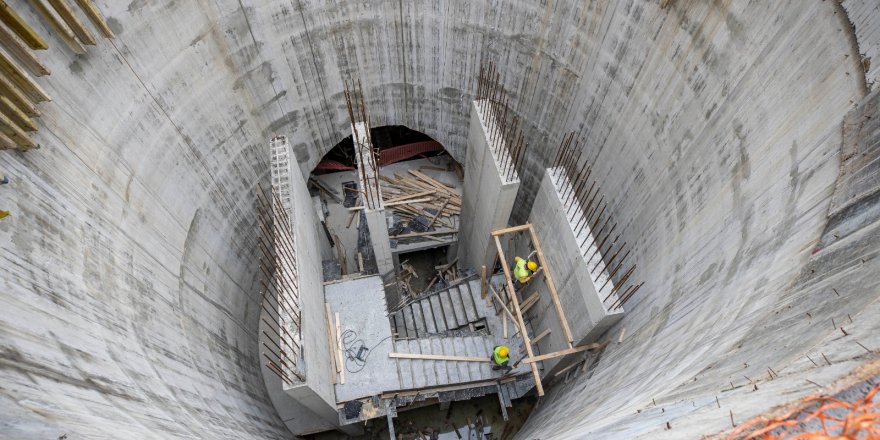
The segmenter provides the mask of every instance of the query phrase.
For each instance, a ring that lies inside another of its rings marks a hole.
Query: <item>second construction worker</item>
[[[505,370],[505,372],[509,372],[513,368],[508,364],[510,363],[509,354],[509,348],[506,346],[495,346],[491,355],[490,358],[493,364],[492,369],[495,370]]]
[[[524,285],[530,281],[538,267],[537,263],[536,263],[530,259],[527,260],[517,256],[514,261],[515,263],[513,271],[514,278],[518,281],[520,285]]]

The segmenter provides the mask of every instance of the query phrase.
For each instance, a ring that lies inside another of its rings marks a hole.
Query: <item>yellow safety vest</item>
[[[514,277],[522,283],[528,282],[528,278],[531,274],[531,271],[526,267],[527,261],[519,257],[514,268]]]

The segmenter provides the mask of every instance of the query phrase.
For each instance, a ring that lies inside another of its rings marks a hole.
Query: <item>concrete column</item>
[[[460,263],[467,267],[478,268],[483,265],[491,266],[496,252],[490,236],[491,230],[507,226],[520,183],[516,170],[504,174],[500,168],[501,159],[508,161],[508,150],[502,137],[498,136],[494,141],[488,138],[489,127],[494,126],[495,116],[487,101],[481,100],[472,102],[468,144],[464,169],[465,171],[458,253]]]
[[[365,199],[365,216],[379,275],[384,276],[394,270],[394,262],[390,245],[387,220],[381,193],[381,186],[377,184],[379,172],[374,161],[370,160],[372,154],[372,146],[367,136],[367,127],[362,123],[356,123],[353,128],[354,141],[356,152],[356,159],[358,167],[359,189],[364,192],[361,197]],[[371,199],[368,204],[366,198]]]
[[[594,341],[623,316],[623,309],[607,310],[617,298],[616,293],[603,302],[615,285],[610,281],[603,287],[608,276],[604,263],[605,259],[599,252],[594,253],[596,244],[590,244],[594,241],[602,241],[603,233],[599,240],[595,240],[588,224],[577,234],[575,228],[582,218],[584,207],[573,196],[567,203],[563,203],[562,195],[572,192],[567,174],[558,168],[546,169],[529,218],[540,241],[576,344],[578,345]],[[537,344],[542,354],[567,348],[567,343],[554,306],[548,294],[542,294],[539,301],[528,313],[537,334],[548,328],[552,333]],[[545,361],[545,368],[550,374],[562,358]]]

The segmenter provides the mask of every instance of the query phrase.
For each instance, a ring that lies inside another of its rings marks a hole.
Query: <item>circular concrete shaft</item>
[[[439,140],[458,161],[464,157],[470,109],[481,59],[496,61],[529,144],[514,221],[527,218],[537,184],[563,133],[575,131],[603,189],[646,284],[627,306],[628,315],[606,337],[615,340],[624,326],[628,336],[608,349],[593,371],[550,391],[521,434],[521,438],[691,438],[730,429],[729,410],[737,423],[816,389],[805,377],[827,386],[866,361],[866,353],[837,330],[841,323],[860,342],[878,349],[876,264],[867,231],[824,249],[821,239],[840,170],[843,119],[868,93],[860,53],[876,53],[878,41],[856,39],[850,16],[867,22],[861,29],[877,29],[877,11],[851,15],[836,2],[723,2],[719,5],[680,1],[586,2],[573,0],[523,1],[363,2],[221,0],[97,2],[117,37],[101,40],[84,55],[73,55],[26,2],[10,2],[51,44],[38,55],[53,73],[37,80],[54,99],[41,105],[39,151],[0,153],[0,171],[12,179],[0,189],[0,208],[13,213],[0,221],[0,430],[9,438],[287,438],[291,436],[270,402],[260,372],[256,330],[259,316],[253,191],[258,183],[268,184],[268,138],[287,134],[306,174],[348,131],[343,80],[361,79],[374,125],[405,125]],[[781,376],[769,381],[768,367]]]

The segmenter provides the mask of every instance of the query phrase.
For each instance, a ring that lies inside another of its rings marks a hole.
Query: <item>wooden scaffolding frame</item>
[[[574,340],[554,283],[550,268],[546,260],[538,238],[533,227],[529,222],[522,225],[495,230],[491,232],[497,251],[497,258],[501,263],[510,298],[515,314],[515,324],[520,330],[527,355],[521,362],[530,365],[536,386],[538,395],[543,397],[544,391],[539,371],[537,366],[537,362],[584,351],[601,348],[603,344],[593,343],[577,347],[573,346]],[[500,240],[502,235],[528,230],[528,231],[545,277],[549,292],[566,339],[568,347],[562,350],[538,356],[534,355],[531,341],[526,328],[521,307],[515,291],[511,271]]]

